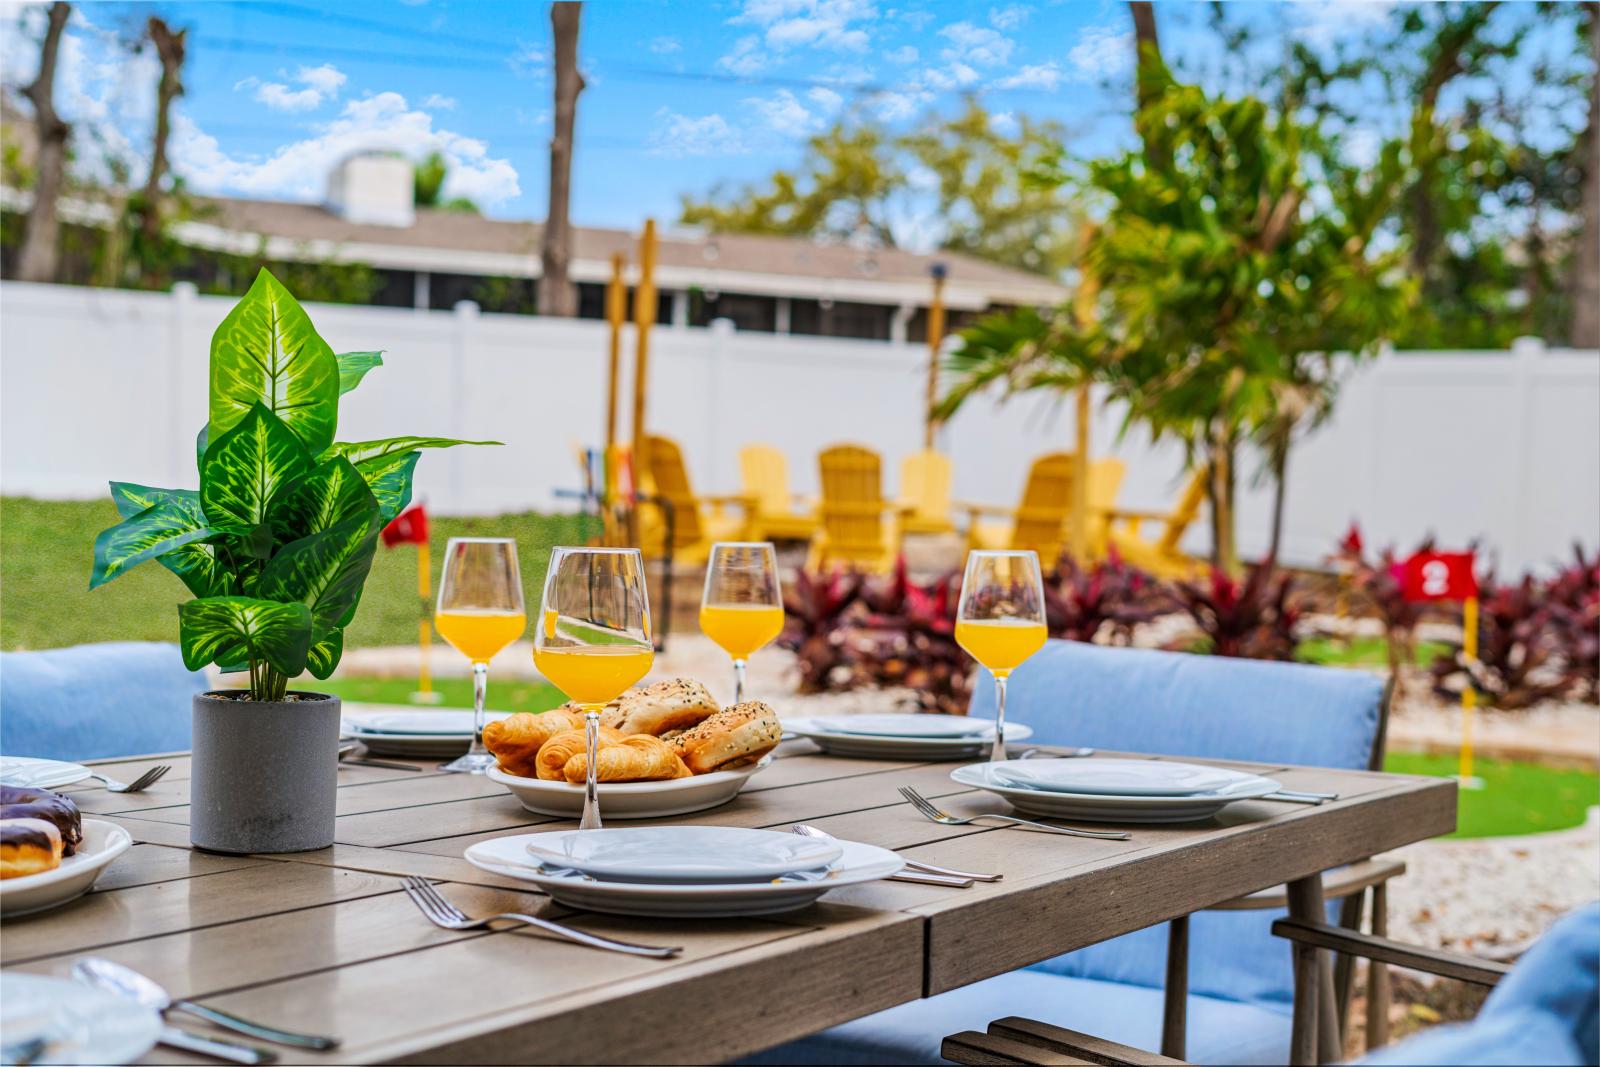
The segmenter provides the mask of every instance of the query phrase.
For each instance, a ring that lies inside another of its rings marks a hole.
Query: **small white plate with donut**
[[[597,785],[602,815],[607,819],[639,819],[675,816],[708,809],[728,802],[738,794],[752,775],[771,764],[773,757],[769,754],[754,763],[738,768],[657,781],[602,782]],[[584,785],[511,775],[495,765],[485,772],[488,778],[507,787],[529,812],[560,817],[578,817],[582,813]]]
[[[130,834],[118,825],[102,820],[82,819],[83,838],[74,855],[62,858],[58,866],[50,870],[0,880],[0,917],[9,919],[42,911],[65,904],[87,893],[103,870],[133,844]]]

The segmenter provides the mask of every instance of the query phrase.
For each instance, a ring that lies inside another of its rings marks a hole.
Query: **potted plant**
[[[154,488],[112,481],[111,494],[123,521],[99,534],[95,543],[91,590],[152,558],[177,575],[195,596],[178,607],[180,646],[191,671],[214,663],[224,672],[248,672],[249,688],[207,692],[194,697],[190,840],[199,848],[234,853],[305,851],[333,844],[340,705],[338,697],[288,688],[303,671],[325,680],[340,660],[344,629],[354,616],[382,527],[408,504],[420,449],[473,442],[411,436],[360,442],[335,442],[339,398],[382,362],[381,352],[334,353],[288,290],[265,269],[211,337],[209,417],[197,440],[199,490]]]

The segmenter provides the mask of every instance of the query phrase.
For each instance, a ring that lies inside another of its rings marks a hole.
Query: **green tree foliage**
[[[913,216],[940,220],[939,246],[1041,274],[1056,275],[1066,266],[1070,256],[1071,209],[1058,183],[1038,175],[1058,156],[1065,131],[1059,124],[1020,117],[1011,124],[997,121],[976,99],[969,98],[959,112],[948,117],[931,116],[908,133],[896,134],[873,120],[851,115],[808,139],[799,165],[778,170],[762,182],[736,189],[714,188],[706,198],[683,197],[681,221],[719,231],[817,237],[839,240],[866,238],[885,248],[901,245],[904,221]]]
[[[472,214],[481,214],[478,205],[468,197],[443,198],[442,191],[448,172],[448,162],[442,153],[435,150],[414,167],[414,204],[418,207],[427,207]]]

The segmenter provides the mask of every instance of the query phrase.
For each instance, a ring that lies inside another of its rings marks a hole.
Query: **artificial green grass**
[[[1346,640],[1326,637],[1313,638],[1300,643],[1296,657],[1305,662],[1337,666],[1388,666],[1388,641],[1383,637],[1360,636]],[[1437,657],[1449,651],[1449,646],[1438,642],[1419,641],[1414,648],[1414,663],[1419,666],[1428,666]]]
[[[1457,838],[1470,838],[1519,835],[1581,826],[1590,807],[1600,804],[1600,775],[1584,771],[1550,768],[1528,763],[1475,760],[1472,773],[1486,783],[1483,790],[1459,790]],[[1385,760],[1386,772],[1447,777],[1457,774],[1458,762],[1454,755],[1390,753]]]
[[[88,588],[95,534],[119,520],[110,500],[86,502],[45,501],[19,497],[0,497],[0,649],[34,649],[113,640],[177,640],[177,604],[190,597],[178,579],[151,560],[92,593]],[[522,513],[483,518],[431,518],[432,586],[435,592],[446,540],[452,536],[510,536],[517,540],[526,598],[531,609],[539,603],[549,550],[553,545],[579,543],[586,532],[580,516]],[[346,648],[407,644],[416,641],[420,603],[417,595],[415,546],[404,545],[392,550],[380,548],[367,581],[358,613],[345,635]]]
[[[348,702],[395,704],[411,704],[411,694],[417,690],[416,678],[337,678],[316,683],[316,690],[333,694]],[[564,695],[549,683],[521,680],[497,680],[491,673],[486,704],[490,710],[525,712],[541,712],[560,705],[565,701]],[[434,679],[434,688],[442,698],[437,706],[453,708],[472,708],[472,682],[466,678]]]

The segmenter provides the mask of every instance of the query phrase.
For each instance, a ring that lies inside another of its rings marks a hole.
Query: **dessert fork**
[[[901,786],[899,791],[917,810],[931,821],[947,825],[968,825],[984,819],[1000,820],[1003,826],[1020,826],[1069,836],[1110,840],[1129,840],[1131,835],[1124,831],[1107,832],[1083,830],[1056,826],[1011,816],[995,814],[983,814],[967,817],[956,817],[938,808],[909,786]]]
[[[166,775],[172,768],[167,765],[157,765],[150,768],[130,783],[125,783],[98,772],[91,770],[89,776],[101,782],[110,793],[136,793],[144,790]]]
[[[473,920],[442,896],[432,884],[424,879],[408,875],[402,882],[406,894],[431,922],[442,928],[458,931],[487,928],[496,921],[505,920],[531,926],[584,945],[633,955],[660,958],[676,956],[682,951],[680,947],[661,947],[636,944],[595,935],[539,917],[517,913],[499,913]]]

